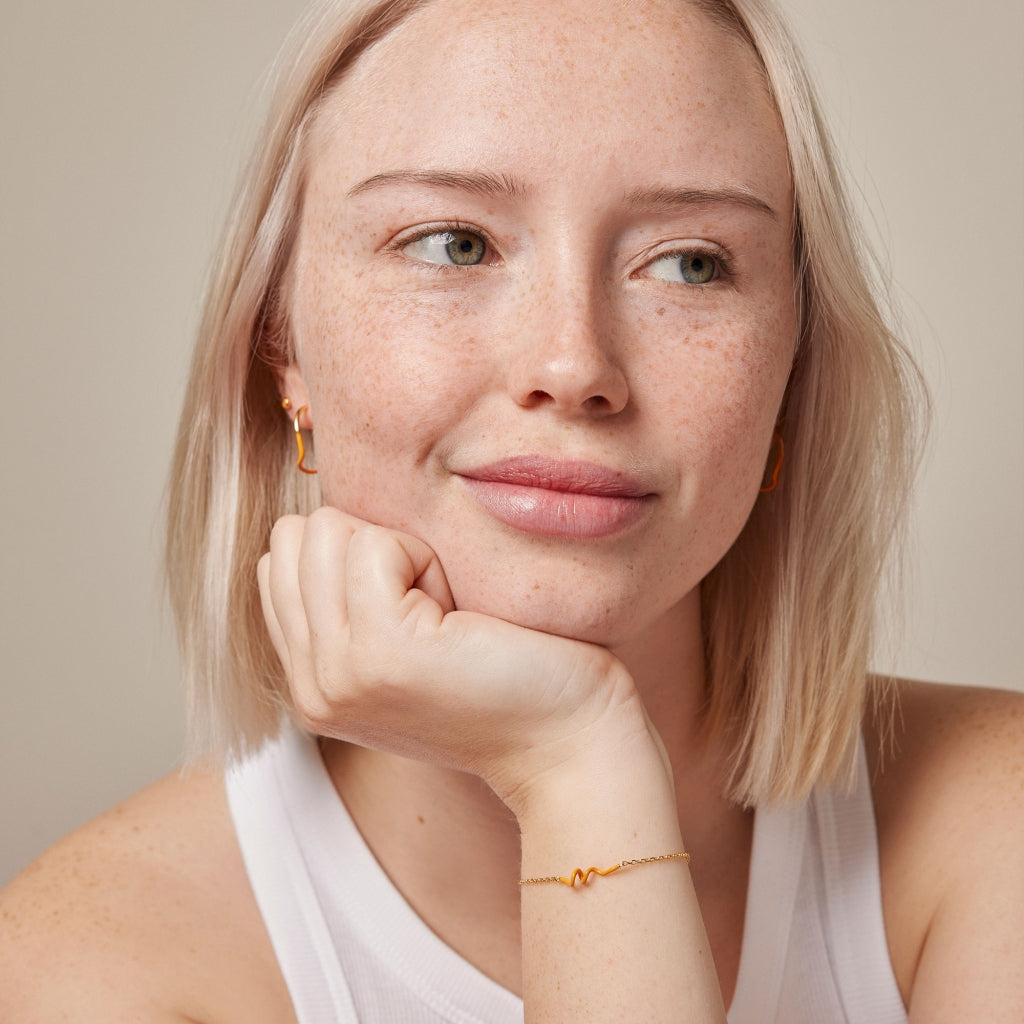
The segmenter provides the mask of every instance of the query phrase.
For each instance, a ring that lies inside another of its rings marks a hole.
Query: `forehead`
[[[783,133],[756,59],[746,43],[683,0],[518,0],[500,5],[476,0],[435,0],[415,12],[360,57],[325,102],[315,127],[311,156],[314,174],[319,160],[330,164],[333,174],[369,175],[384,170],[441,166],[506,171],[539,182],[594,167],[620,166],[625,177],[635,174],[672,183],[685,178],[703,184],[739,183],[764,195],[780,211],[788,205],[789,173]]]

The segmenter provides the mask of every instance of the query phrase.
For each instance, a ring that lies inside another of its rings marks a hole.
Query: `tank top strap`
[[[801,875],[807,828],[807,817],[805,805],[760,806],[756,811],[739,973],[728,1017],[730,1024],[761,1024],[775,1020],[785,970]]]
[[[855,783],[849,792],[838,786],[818,788],[806,802],[760,807],[756,812],[739,976],[729,1018],[731,1024],[904,1024],[908,1020],[890,964],[882,908],[876,832],[870,778],[862,742],[858,748]]]
[[[268,743],[258,754],[227,769],[226,782],[229,805],[248,875],[300,1024],[357,1024],[358,1019],[349,987],[298,839],[295,819],[304,815],[316,820],[323,809],[316,807],[323,795],[307,781],[315,772],[293,771],[291,766],[317,754],[315,746],[286,728],[279,738]]]
[[[863,741],[859,744],[856,783],[849,793],[830,788],[817,791],[812,797],[820,845],[827,915],[830,926],[831,956],[836,981],[849,1021],[873,1024],[906,1024],[907,1017],[889,957],[882,905],[877,835],[870,777]]]

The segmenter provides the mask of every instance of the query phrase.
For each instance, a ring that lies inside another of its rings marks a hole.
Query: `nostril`
[[[561,347],[553,345],[549,338],[543,347],[537,342],[521,347],[509,367],[507,383],[514,400],[524,408],[552,408],[569,415],[582,414],[604,416],[621,411],[629,401],[629,389],[624,372],[593,339],[588,340],[585,349],[578,334],[565,333]]]
[[[553,400],[552,396],[543,390],[534,390],[527,395],[526,405],[539,405]]]
[[[590,411],[601,412],[611,408],[612,404],[609,398],[602,394],[598,394],[585,398],[579,405]],[[525,404],[530,406],[543,404],[556,401],[553,395],[544,390],[536,389],[527,394]]]

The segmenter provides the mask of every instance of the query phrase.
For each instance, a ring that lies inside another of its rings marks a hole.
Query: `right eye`
[[[488,246],[484,238],[476,232],[465,230],[442,230],[427,233],[402,245],[402,249],[412,257],[431,264],[461,266],[473,266],[481,264],[487,256]]]
[[[648,269],[650,276],[663,280],[698,286],[710,284],[724,273],[724,260],[711,253],[700,250],[689,250],[666,254],[652,261]]]

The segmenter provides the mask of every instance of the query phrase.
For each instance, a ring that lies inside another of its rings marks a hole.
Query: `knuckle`
[[[307,518],[307,523],[313,528],[332,527],[345,519],[344,514],[334,507],[327,505],[323,505],[311,512]]]
[[[273,525],[270,536],[271,548],[278,544],[285,538],[297,531],[301,531],[304,523],[304,517],[293,514],[289,514],[279,518]]]

